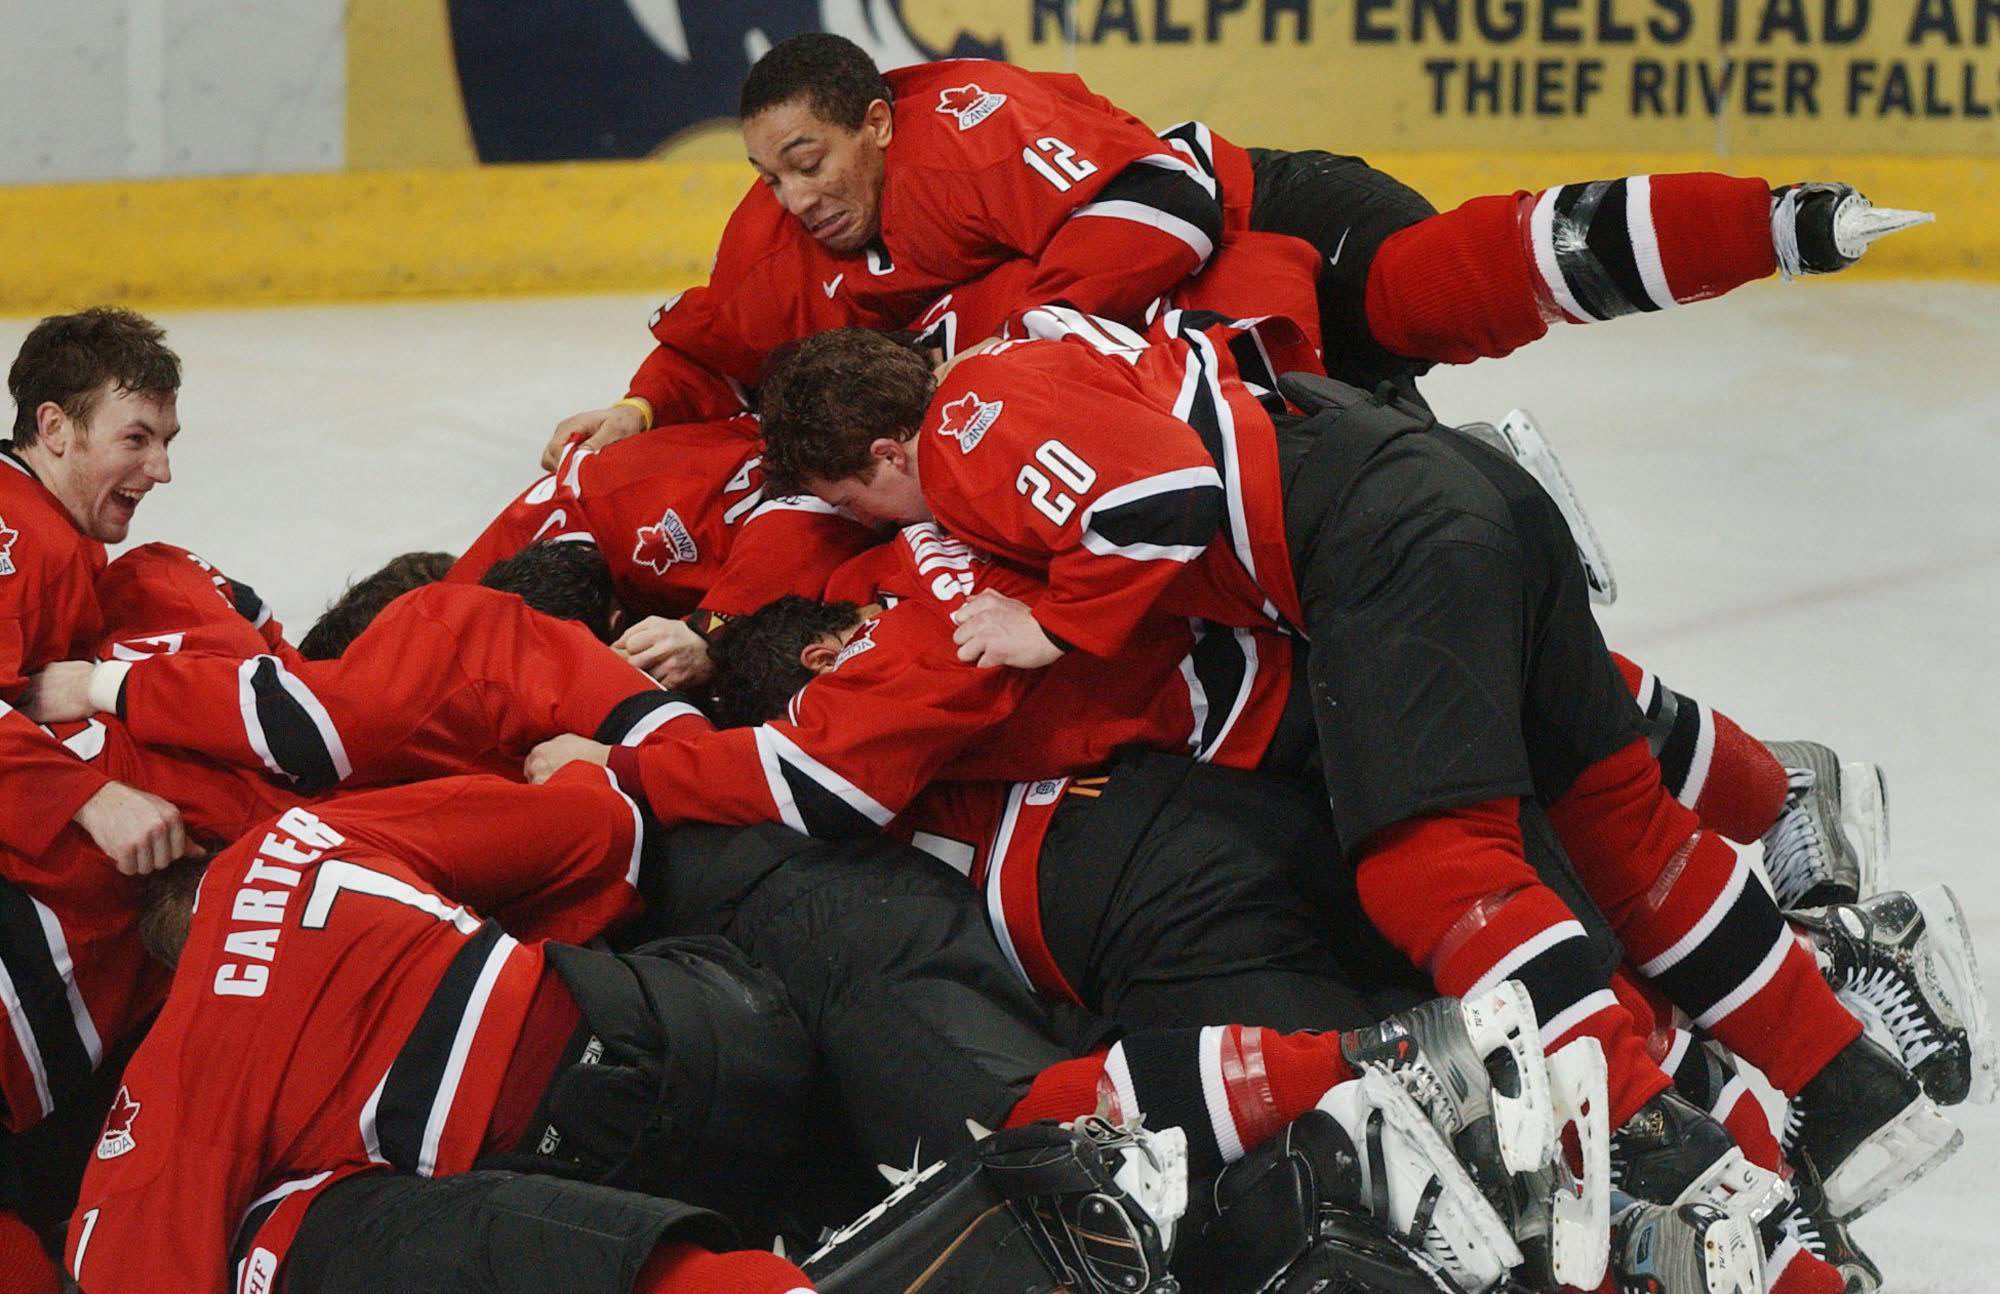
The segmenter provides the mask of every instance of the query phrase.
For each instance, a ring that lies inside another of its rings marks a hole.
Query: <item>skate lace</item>
[[[1927,1012],[1902,975],[1891,967],[1875,966],[1855,977],[1845,986],[1847,992],[1870,1007],[1895,1039],[1906,1066],[1913,1067],[1940,1051],[1943,1045],[1932,1026]]]
[[[1796,1206],[1783,1222],[1783,1228],[1811,1257],[1826,1260],[1828,1251],[1827,1241],[1816,1219]]]
[[[1815,782],[1811,770],[1795,769],[1790,772],[1792,790],[1781,818],[1763,838],[1765,867],[1781,906],[1789,907],[1816,883],[1833,874],[1825,854],[1826,843],[1813,825],[1811,812],[1802,799]]]
[[[1788,281],[1804,273],[1802,254],[1799,248],[1797,231],[1799,206],[1804,190],[1800,185],[1785,190],[1776,200],[1772,215],[1772,232],[1775,257],[1782,276]]]
[[[1780,1133],[1781,1146],[1788,1154],[1796,1148],[1799,1143],[1804,1127],[1805,1117],[1799,1104],[1795,1099],[1787,1102],[1783,1123]]]

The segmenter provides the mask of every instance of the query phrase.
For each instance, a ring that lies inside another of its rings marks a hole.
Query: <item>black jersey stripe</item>
[[[12,882],[0,877],[0,957],[27,1028],[23,1046],[32,1046],[36,1054],[30,1059],[46,1079],[51,1109],[64,1105],[65,1098],[81,1092],[94,1067],[85,1042],[78,1032],[69,997],[69,986],[58,965],[33,899]]]
[[[284,686],[282,667],[274,657],[258,657],[248,680],[253,700],[253,716],[245,716],[256,724],[263,745],[283,773],[292,778],[301,792],[314,795],[331,788],[341,779],[338,768],[319,725],[303,703]]]
[[[495,948],[505,936],[499,925],[488,919],[453,958],[386,1076],[376,1110],[375,1124],[379,1151],[395,1169],[417,1172],[427,1127],[442,1090],[452,1050],[482,973]]]
[[[1228,729],[1229,721],[1253,675],[1243,641],[1231,627],[1200,620],[1196,626],[1197,640],[1189,659],[1196,679],[1202,687],[1207,706],[1195,759],[1207,759]]]
[[[1155,165],[1141,161],[1132,163],[1111,178],[1078,212],[1082,212],[1097,204],[1127,202],[1158,212],[1191,226],[1207,239],[1211,251],[1222,238],[1222,211],[1216,197],[1188,172],[1178,168]]]
[[[1086,545],[1096,552],[1107,548],[1142,559],[1148,549],[1162,548],[1187,551],[1183,560],[1191,560],[1226,529],[1225,495],[1219,484],[1209,483],[1169,487],[1106,507],[1094,507],[1085,518],[1086,536],[1102,541]]]

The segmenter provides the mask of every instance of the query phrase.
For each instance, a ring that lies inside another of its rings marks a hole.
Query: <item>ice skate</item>
[[[1499,1163],[1507,1173],[1531,1171],[1547,1164],[1553,1152],[1555,1129],[1547,1067],[1531,1002],[1520,984],[1510,981],[1464,999],[1436,998],[1340,1037],[1342,1054],[1357,1069],[1380,1069],[1394,1076],[1425,1111],[1438,1130],[1469,1164]],[[1480,1184],[1497,1195],[1500,1179],[1484,1178]]]
[[[1743,1217],[1700,1201],[1668,1206],[1620,1195],[1615,1198],[1611,1262],[1614,1281],[1621,1294],[1762,1294],[1764,1286],[1761,1245],[1755,1225]]]
[[[1781,1138],[1791,1159],[1808,1158],[1823,1183],[1828,1216],[1847,1222],[1893,1196],[1958,1150],[1964,1136],[1923,1092],[1920,1084],[1893,1055],[1863,1034],[1838,1053],[1791,1101]]]
[[[1885,880],[1888,845],[1886,781],[1879,766],[1861,761],[1842,762],[1833,750],[1819,742],[1767,742],[1772,755],[1787,769],[1790,783],[1785,805],[1777,822],[1763,835],[1764,865],[1780,907],[1789,908],[1848,902],[1880,890]]]
[[[1174,1255],[1174,1272],[1187,1289],[1221,1294],[1459,1294],[1460,1287],[1438,1262],[1424,1253],[1422,1235],[1413,1238],[1372,1216],[1361,1163],[1362,1150],[1334,1115],[1317,1109],[1308,1111],[1280,1133],[1223,1170],[1210,1187],[1195,1191]]]
[[[1893,891],[1853,903],[1788,914],[1810,939],[1823,974],[1841,999],[1920,1081],[1927,1095],[1942,1105],[1992,1101],[1999,1080],[1988,1006],[1963,912],[1949,888],[1937,885],[1912,894]]]
[[[1798,1162],[1793,1182],[1796,1200],[1764,1223],[1765,1249],[1774,1256],[1786,1239],[1796,1243],[1804,1252],[1833,1266],[1845,1281],[1843,1294],[1877,1294],[1883,1285],[1881,1270],[1854,1242],[1848,1225],[1828,1212],[1821,1183],[1809,1160]]]
[[[1611,1177],[1618,1192],[1655,1203],[1675,1206],[1700,1201],[1757,1224],[1789,1199],[1789,1190],[1777,1174],[1750,1163],[1721,1124],[1670,1088],[1651,1099],[1611,1137]]]
[[[1507,454],[1534,477],[1558,507],[1567,524],[1583,566],[1592,602],[1606,606],[1616,602],[1617,586],[1604,546],[1581,506],[1579,498],[1555,454],[1531,414],[1521,409],[1510,410],[1497,426],[1487,423],[1465,424],[1459,430]]]
[[[1166,1268],[1174,1224],[1186,1207],[1186,1142],[1178,1128],[1155,1133],[1089,1119],[1070,1125],[1039,1124],[997,1132],[943,1160],[909,1173],[879,1205],[832,1235],[801,1264],[821,1292],[856,1294],[891,1288],[913,1292],[1005,1289],[1023,1294],[1174,1294],[1180,1287]]]
[[[1333,1117],[1354,1145],[1359,1195],[1373,1218],[1438,1264],[1462,1290],[1477,1292],[1493,1289],[1523,1258],[1505,1223],[1423,1111],[1397,1081],[1381,1070],[1368,1070],[1358,1080],[1338,1085],[1323,1097],[1317,1108]],[[1488,1175],[1501,1171],[1496,1157],[1482,1165]]]
[[[1837,272],[1857,262],[1875,240],[1894,232],[1936,220],[1935,213],[1877,207],[1848,184],[1821,181],[1791,184],[1773,192],[1772,227],[1774,247],[1780,271],[1787,277]]]

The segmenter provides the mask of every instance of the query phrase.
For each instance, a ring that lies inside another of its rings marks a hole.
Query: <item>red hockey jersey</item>
[[[285,1225],[256,1226],[277,1209],[293,1227],[317,1187],[385,1165],[429,1176],[465,1171],[481,1151],[494,1105],[545,962],[539,938],[588,939],[636,912],[637,812],[597,769],[575,765],[541,788],[468,777],[356,796],[318,811],[292,809],[217,857],[209,869],[175,981],[159,1020],[132,1059],[87,1173],[68,1235],[67,1267],[87,1291],[276,1289]],[[231,1244],[241,1229],[253,1239],[234,1263]],[[473,914],[474,903],[516,932]]]
[[[778,345],[836,326],[895,328],[909,324],[941,294],[1013,258],[1028,258],[1038,265],[1019,308],[1059,300],[1093,313],[1137,323],[1147,305],[1205,264],[1224,228],[1246,229],[1251,187],[1248,155],[1193,123],[1160,136],[1067,74],[1035,72],[996,61],[955,60],[890,71],[886,76],[895,96],[895,129],[881,202],[881,231],[875,247],[840,257],[821,248],[761,184],[752,186],[726,227],[709,284],[675,297],[654,318],[653,333],[669,357],[654,356],[633,380],[630,392],[651,402],[661,423],[683,418],[671,378],[686,359],[749,386],[758,380],[763,361]]]
[[[28,856],[0,845],[0,1087],[6,1128],[17,1132],[37,1122],[82,1087],[105,1053],[158,1006],[166,991],[169,973],[140,946],[138,925],[148,888],[143,878],[123,875],[79,827],[65,824],[45,850]],[[65,750],[101,776],[157,794],[181,807],[190,837],[214,848],[230,843],[255,823],[298,799],[258,778],[184,754],[144,748],[113,718],[55,728]]]
[[[519,780],[521,761],[536,743],[563,732],[599,733],[604,740],[639,739],[679,703],[579,625],[532,612],[518,596],[474,585],[438,583],[418,588],[393,601],[338,659],[287,664],[273,655],[244,659],[183,653],[132,662],[124,681],[120,706],[133,735],[146,743],[194,750],[239,767],[265,770],[303,791],[388,785],[468,772],[487,772]]]
[[[156,542],[130,549],[111,562],[96,583],[104,623],[98,658],[131,660],[186,650],[244,656],[268,652],[291,664],[301,659],[285,637],[283,627],[254,589],[225,575],[195,553],[175,545]]]
[[[105,564],[104,546],[79,532],[65,509],[18,457],[0,450],[0,775],[5,777],[8,791],[0,797],[0,844],[29,857],[39,856],[79,809],[107,780],[104,774],[81,761],[8,703],[19,698],[30,674],[55,661],[87,657],[98,642],[102,620],[94,585]]]
[[[767,498],[763,486],[760,432],[754,417],[665,427],[594,452],[574,444],[565,451],[554,472],[540,479],[504,510],[452,567],[448,580],[474,583],[496,562],[539,539],[589,539],[604,551],[621,603],[636,613],[680,617],[701,608],[725,616],[744,615],[788,593],[818,597],[828,574],[844,560],[877,541],[873,531],[815,498]]]
[[[1289,645],[1275,636],[1218,628],[1197,633],[1186,621],[1163,616],[1150,619],[1130,652],[1114,662],[1076,655],[1038,672],[978,668],[958,660],[951,613],[975,592],[989,588],[1030,602],[1040,594],[1034,580],[984,557],[927,525],[906,527],[884,557],[858,559],[875,589],[872,599],[854,575],[836,577],[835,592],[851,598],[895,603],[852,637],[832,670],[813,679],[792,700],[787,717],[755,727],[715,731],[699,715],[678,716],[636,749],[614,752],[611,766],[664,822],[704,821],[738,825],[778,820],[817,837],[838,838],[880,830],[933,779],[992,779],[1094,768],[1121,746],[1136,743],[1254,765],[1276,727],[1290,681]]]
[[[1162,318],[1165,341],[1150,346],[1130,330],[1060,309],[1031,311],[1026,326],[1043,339],[1004,344],[958,363],[942,383],[917,434],[916,454],[925,498],[942,527],[1001,558],[1047,573],[1049,591],[1036,605],[1036,618],[1051,635],[1087,653],[1108,659],[1128,650],[1140,621],[1153,609],[1238,626],[1297,624],[1300,616],[1283,524],[1275,435],[1271,417],[1239,378],[1235,344],[1256,335],[1221,325],[1204,332],[1177,314]]]

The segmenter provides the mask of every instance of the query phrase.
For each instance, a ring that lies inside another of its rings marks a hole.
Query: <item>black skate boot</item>
[[[1616,1190],[1638,1199],[1671,1206],[1701,1201],[1757,1224],[1790,1197],[1779,1175],[1750,1164],[1722,1124],[1669,1088],[1651,1099],[1611,1137],[1611,1174]]]
[[[1797,1199],[1764,1222],[1763,1243],[1775,1266],[1777,1252],[1789,1238],[1804,1251],[1834,1267],[1844,1280],[1843,1294],[1877,1294],[1882,1285],[1882,1272],[1854,1242],[1848,1225],[1827,1212],[1823,1188],[1809,1160],[1798,1162],[1792,1183]]]
[[[1611,1262],[1614,1282],[1621,1294],[1762,1294],[1764,1287],[1761,1245],[1756,1227],[1748,1219],[1701,1201],[1669,1206],[1615,1195]]]
[[[1788,771],[1789,785],[1784,810],[1763,838],[1764,866],[1781,909],[1849,902],[1882,888],[1888,846],[1886,782],[1878,765],[1856,761],[1843,762],[1831,748],[1813,741],[1767,742],[1771,754]]]
[[[1932,213],[1876,207],[1849,185],[1835,182],[1804,182],[1773,190],[1772,231],[1779,269],[1788,277],[1835,272],[1857,262],[1872,242],[1883,235],[1935,219]]]
[[[1848,1222],[1892,1196],[1954,1153],[1962,1143],[1962,1135],[1923,1092],[1920,1084],[1889,1052],[1863,1034],[1840,1051],[1790,1102],[1782,1138],[1790,1159],[1809,1159],[1824,1186],[1828,1216]]]
[[[1902,1059],[1932,1099],[1943,1105],[1992,1100],[1996,1081],[1996,1064],[1987,1004],[1963,915],[1950,889],[1938,885],[1913,894],[1890,892],[1856,903],[1787,914],[1811,939],[1822,973],[1844,1003],[1864,1020],[1871,1034]]]
[[[837,1232],[801,1264],[816,1288],[829,1294],[869,1294],[890,1288],[912,1294],[969,1294],[996,1289],[1021,1294],[1176,1294],[1180,1287],[1166,1268],[1174,1225],[1186,1206],[1186,1144],[1178,1128],[1156,1134],[1088,1119],[1073,1125],[1038,1124],[1000,1131],[908,1177],[878,1206]]]
[[[1497,1208],[1503,1206],[1506,1173],[1531,1171],[1547,1164],[1554,1150],[1555,1124],[1548,1073],[1532,1003],[1519,983],[1511,981],[1465,999],[1437,998],[1395,1014],[1377,1024],[1340,1035],[1341,1053],[1357,1071],[1375,1068],[1391,1075],[1409,1092]],[[1486,1166],[1497,1164],[1506,1170],[1496,1178]]]

